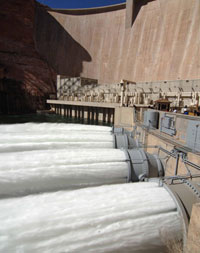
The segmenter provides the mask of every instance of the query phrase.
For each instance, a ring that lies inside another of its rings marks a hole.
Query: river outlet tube
[[[139,143],[128,132],[122,131],[117,131],[117,128],[113,128],[104,126],[95,126],[89,125],[53,123],[26,123],[24,124],[4,125],[0,125],[0,153],[13,152],[18,152],[38,150],[50,150],[82,148],[84,149],[91,148],[112,148],[119,148],[129,149],[139,147]]]
[[[126,252],[151,253],[164,252],[166,244],[171,240],[181,240],[183,236],[183,221],[176,204],[173,198],[165,188],[154,182],[129,183],[128,184],[112,185],[81,189],[72,191],[62,191],[51,193],[47,193],[36,195],[30,195],[25,197],[4,199],[0,199],[0,252],[28,252],[32,253],[63,252],[75,253],[79,252],[84,253],[104,253],[111,252],[115,253]]]
[[[164,175],[164,169],[161,161],[156,155],[148,154],[142,149],[123,150],[115,149],[84,149],[63,150],[41,150],[22,152],[18,152],[0,153],[0,197],[3,198],[15,196],[21,196],[35,193],[48,192],[62,190],[69,190],[92,186],[107,184],[113,184],[135,182],[142,180],[145,178],[160,177]]]

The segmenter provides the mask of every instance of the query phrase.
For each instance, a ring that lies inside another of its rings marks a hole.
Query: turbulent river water
[[[182,237],[181,220],[173,199],[165,189],[154,182],[138,183],[126,183],[128,172],[125,153],[121,150],[113,149],[113,138],[110,126],[97,126],[66,123],[29,122],[25,121],[15,124],[8,124],[8,120],[4,120],[0,126],[0,252],[23,252],[40,253],[44,252],[53,253],[72,252],[76,253],[101,252],[164,252],[164,246],[168,240]]]

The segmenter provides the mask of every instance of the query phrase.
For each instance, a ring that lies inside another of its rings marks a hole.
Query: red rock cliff
[[[0,113],[18,113],[31,112],[37,109],[45,109],[45,99],[48,98],[50,93],[55,93],[55,78],[56,76],[54,71],[40,55],[37,50],[35,44],[35,27],[36,5],[39,5],[33,0],[0,0],[0,67],[1,71],[0,80]]]

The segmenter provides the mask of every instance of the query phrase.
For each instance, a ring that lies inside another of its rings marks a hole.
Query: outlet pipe
[[[144,179],[144,178],[164,176],[164,169],[161,160],[155,155],[150,154],[141,149],[123,150],[115,149],[81,150],[83,149],[65,150],[41,150],[24,152],[6,153],[0,154],[0,197],[21,196],[29,194],[54,191],[63,190],[69,190],[92,186],[98,185],[123,183],[132,182],[137,182]]]
[[[187,226],[191,214],[192,204],[200,202],[199,193],[199,184],[189,181],[184,181],[171,185],[165,182],[154,179],[147,182],[113,185],[106,185],[99,187],[81,189],[74,191],[59,191],[52,193],[46,193],[18,198],[0,199],[0,241],[0,252],[15,252],[23,250],[23,252],[64,252],[95,252],[99,253],[122,252],[132,252],[153,253],[166,252],[168,245],[173,244],[177,241],[181,241],[185,239]]]
[[[172,181],[173,177],[168,177],[163,179],[153,178],[145,179],[146,182],[157,182],[160,187],[163,188],[169,193],[173,200],[176,205],[178,211],[182,221],[182,236],[183,244],[184,248],[186,246],[188,231],[192,210],[193,205],[197,203],[200,203],[200,182],[184,179],[179,179],[177,176],[176,181]]]
[[[165,188],[160,186],[157,182],[141,182],[136,183],[113,185],[106,185],[99,187],[88,188],[71,191],[59,191],[52,193],[47,193],[17,198],[1,199],[0,202],[0,252],[18,252],[19,250],[25,252],[59,252],[74,253],[78,252],[115,253],[125,252],[146,253],[154,253],[165,252],[168,244],[177,240],[182,240],[183,236],[182,226],[183,222],[179,209],[173,197]]]
[[[63,149],[82,148],[86,149],[92,147],[93,149],[104,148],[111,148],[109,149],[117,148],[121,148],[128,149],[135,148],[139,147],[139,143],[127,132],[126,133],[123,129],[120,133],[116,128],[116,133],[112,131],[112,127],[92,126],[86,125],[67,124],[45,123],[35,124],[37,123],[28,123],[24,124],[16,124],[16,126],[10,125],[4,125],[0,126],[0,153],[15,152],[19,152],[37,150],[53,150]]]

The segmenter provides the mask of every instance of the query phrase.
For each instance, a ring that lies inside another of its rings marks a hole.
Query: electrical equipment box
[[[186,141],[187,146],[192,149],[200,152],[200,121],[189,121],[187,130]]]
[[[164,116],[161,118],[160,131],[172,136],[176,134],[176,130],[174,126],[175,126],[175,121],[174,117],[166,115],[165,113]]]

